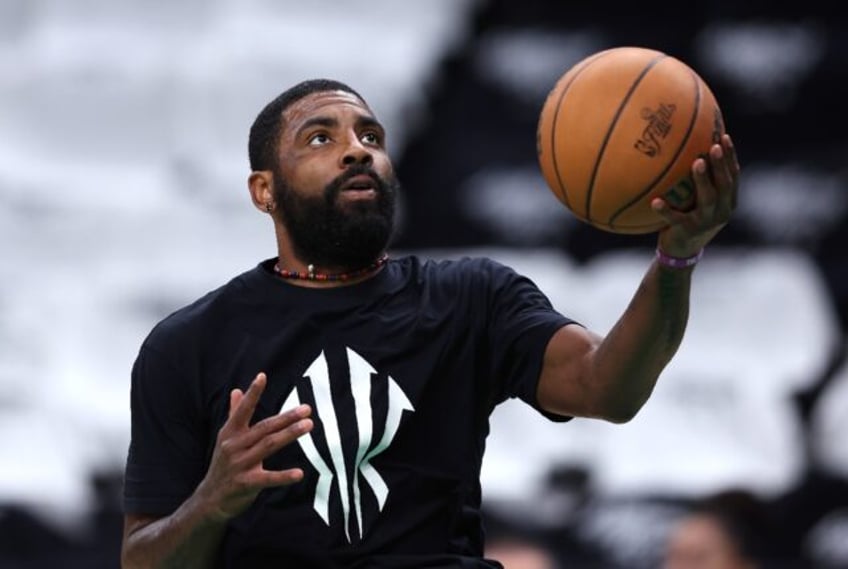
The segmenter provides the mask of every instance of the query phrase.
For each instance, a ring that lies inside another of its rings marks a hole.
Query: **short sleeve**
[[[495,397],[497,402],[516,397],[531,405],[550,419],[562,421],[569,418],[546,412],[540,408],[537,398],[537,389],[547,345],[554,333],[562,327],[575,322],[554,309],[549,299],[532,280],[505,266],[493,262],[491,269],[491,285],[489,301],[489,340],[492,357],[492,374],[497,380],[498,392]]]
[[[166,515],[174,511],[193,492],[205,473],[205,456],[207,443],[200,431],[202,423],[197,412],[199,406],[192,396],[188,384],[190,378],[186,372],[179,370],[169,362],[163,353],[145,344],[141,349],[133,366],[130,397],[131,411],[131,437],[124,479],[124,513]]]

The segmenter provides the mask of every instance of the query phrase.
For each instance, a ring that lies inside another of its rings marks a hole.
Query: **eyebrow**
[[[357,121],[357,127],[369,127],[379,129],[380,131],[384,131],[384,127],[382,125],[378,120],[373,117],[366,115],[360,115]]]
[[[335,119],[330,117],[322,117],[313,117],[305,121],[298,129],[296,133],[296,137],[300,137],[303,132],[315,126],[322,126],[328,128],[332,128],[337,126],[339,122]]]

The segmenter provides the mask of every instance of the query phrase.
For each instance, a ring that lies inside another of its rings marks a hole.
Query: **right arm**
[[[259,373],[246,392],[236,389],[231,392],[229,417],[218,434],[210,465],[204,478],[190,497],[170,515],[162,517],[134,514],[126,514],[121,555],[122,569],[151,568],[203,569],[212,566],[227,522],[248,508],[262,489],[297,483],[303,478],[303,471],[297,468],[280,471],[264,470],[262,463],[264,459],[312,429],[309,406],[304,405],[278,415],[267,418],[253,425],[249,424],[267,380],[264,373]]]

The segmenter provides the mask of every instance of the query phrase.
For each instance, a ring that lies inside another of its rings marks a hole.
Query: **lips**
[[[365,174],[361,174],[353,177],[341,186],[342,191],[356,191],[373,190],[378,187],[378,183],[372,176]]]

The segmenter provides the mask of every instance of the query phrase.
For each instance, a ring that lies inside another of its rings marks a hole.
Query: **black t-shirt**
[[[553,310],[548,299],[530,280],[491,260],[424,261],[411,256],[391,260],[377,276],[355,285],[326,289],[297,287],[273,274],[270,259],[161,321],[143,343],[133,369],[131,394],[132,432],[125,477],[125,512],[167,516],[189,497],[205,474],[218,432],[227,418],[230,390],[246,388],[260,370],[269,380],[254,417],[256,421],[305,402],[313,407],[314,430],[265,460],[266,469],[303,468],[306,478],[296,485],[262,491],[253,505],[228,525],[219,556],[219,567],[362,567],[499,567],[498,563],[482,560],[483,530],[480,518],[480,471],[491,410],[507,398],[518,397],[537,408],[536,391],[545,347],[555,331],[571,321]]]

